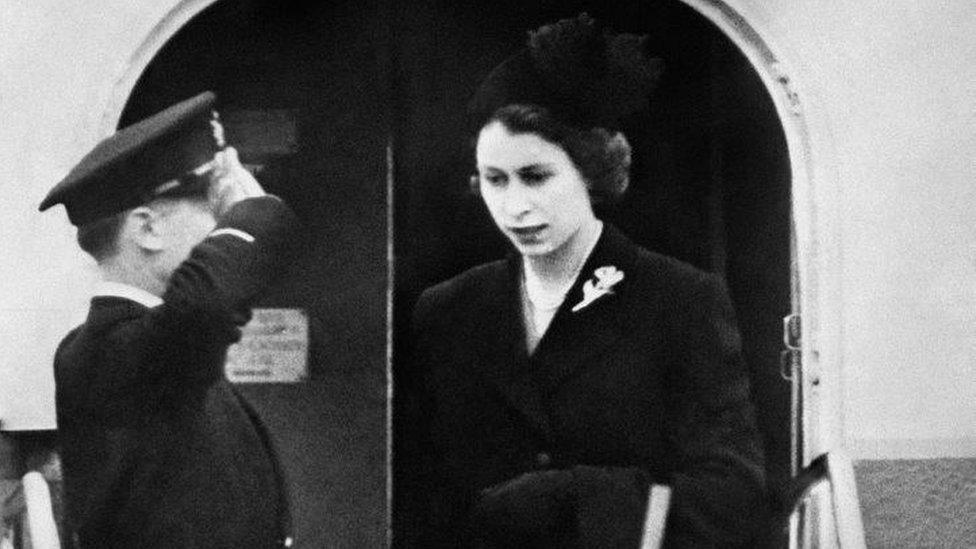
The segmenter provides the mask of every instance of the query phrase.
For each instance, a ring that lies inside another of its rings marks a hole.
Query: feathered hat
[[[547,108],[558,118],[576,126],[615,128],[624,116],[645,108],[664,68],[663,60],[648,56],[646,49],[647,35],[617,34],[601,28],[596,21],[585,12],[574,18],[564,19],[529,32],[527,46],[500,64],[485,78],[469,104],[472,125],[476,130],[500,107],[516,103],[540,105]]]

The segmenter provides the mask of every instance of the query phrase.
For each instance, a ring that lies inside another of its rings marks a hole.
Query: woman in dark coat
[[[651,484],[669,485],[672,494],[667,517],[665,547],[731,547],[747,544],[765,517],[764,462],[732,307],[722,280],[676,260],[644,250],[594,215],[593,203],[618,197],[627,187],[631,148],[613,121],[642,106],[661,71],[661,61],[645,57],[638,36],[603,34],[588,16],[544,27],[530,36],[529,47],[499,66],[484,83],[473,103],[478,122],[475,186],[496,224],[515,249],[507,259],[479,266],[423,292],[414,312],[414,364],[423,378],[419,449],[403,467],[417,473],[416,498],[423,517],[416,525],[419,547],[639,547]]]

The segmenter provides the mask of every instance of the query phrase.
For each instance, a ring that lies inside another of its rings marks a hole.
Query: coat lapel
[[[86,320],[87,324],[95,329],[99,329],[103,326],[116,323],[124,319],[133,318],[144,314],[147,308],[143,305],[130,299],[118,296],[94,296],[91,301],[88,316]]]
[[[601,237],[559,309],[531,359],[538,378],[547,392],[555,389],[595,357],[608,351],[622,336],[624,309],[628,284],[627,274],[633,276],[631,268],[635,260],[635,248],[622,234],[606,223]],[[571,310],[584,299],[583,287],[585,282],[594,278],[595,269],[611,265],[624,274],[624,278],[611,288],[612,292],[598,298],[576,311]]]
[[[511,254],[488,287],[485,300],[481,305],[484,314],[474,315],[483,324],[475,330],[484,336],[478,338],[480,344],[474,347],[479,370],[497,387],[508,403],[521,413],[543,437],[549,438],[552,432],[549,417],[540,394],[531,378],[525,375],[529,367],[525,341],[519,282],[521,274],[518,254]]]
[[[546,396],[596,356],[607,351],[623,335],[622,331],[628,272],[635,261],[636,247],[611,225],[605,224],[603,233],[533,355],[529,357],[526,350],[520,288],[521,259],[518,254],[512,253],[486,289],[486,299],[481,305],[484,314],[476,315],[483,324],[478,329],[480,345],[474,346],[480,371],[489,378],[514,408],[519,411],[542,436],[551,440],[553,432],[545,402]],[[613,287],[613,294],[605,295],[574,312],[572,308],[583,299],[583,284],[592,278],[595,268],[612,265],[624,272],[624,279]]]

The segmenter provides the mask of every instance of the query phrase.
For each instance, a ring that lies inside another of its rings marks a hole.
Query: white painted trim
[[[799,58],[787,46],[789,35],[776,36],[775,30],[762,25],[769,24],[748,0],[681,0],[703,15],[722,31],[748,59],[771,96],[786,138],[791,170],[791,195],[800,286],[799,305],[802,318],[803,406],[802,410],[804,463],[843,441],[842,374],[843,344],[842,244],[838,212],[842,211],[830,120],[815,86],[816,79],[806,74],[796,62]],[[818,505],[808,508],[808,527],[798,534],[791,529],[791,545],[833,547],[829,521],[820,519],[827,516],[823,501],[818,498]]]
[[[114,133],[124,108],[138,80],[148,66],[163,47],[174,36],[193,18],[218,0],[179,0],[151,29],[130,56],[128,61],[121,66],[121,70],[106,89],[104,94],[99,94],[99,103],[87,111],[92,113],[92,119],[84,127],[93,128],[96,133],[92,142]]]
[[[799,299],[803,324],[802,350],[805,375],[803,420],[805,433],[805,461],[839,444],[843,437],[842,405],[842,330],[841,245],[839,220],[840,190],[828,115],[812,77],[807,77],[788,45],[789,36],[777,36],[754,6],[743,0],[680,0],[703,15],[728,37],[751,63],[772,98],[786,138],[791,168],[792,210],[795,225],[801,294]]]
[[[918,459],[976,459],[976,438],[961,438],[957,439],[857,439],[849,441],[847,446],[850,456],[855,460],[895,460]]]

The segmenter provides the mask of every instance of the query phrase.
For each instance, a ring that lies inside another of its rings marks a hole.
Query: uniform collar
[[[97,283],[94,294],[95,297],[103,296],[118,297],[130,300],[143,305],[148,308],[152,308],[162,304],[163,302],[162,298],[138,287],[123,283],[103,280]]]

